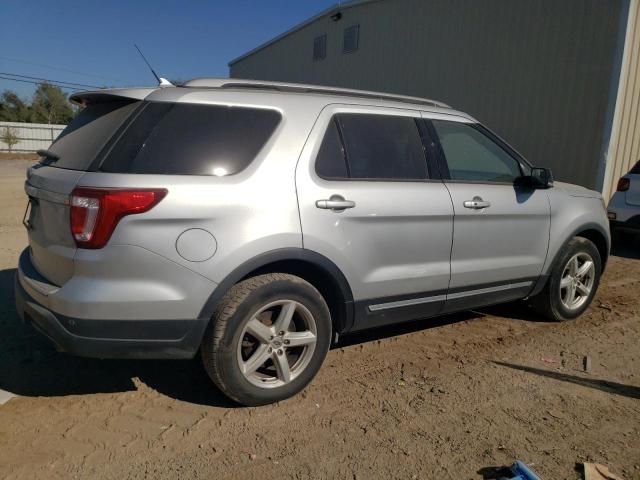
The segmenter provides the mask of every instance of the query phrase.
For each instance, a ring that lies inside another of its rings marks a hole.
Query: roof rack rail
[[[372,98],[407,103],[420,104],[437,107],[450,108],[447,104],[429,99],[379,92],[315,85],[255,80],[214,78],[197,78],[186,82],[180,86],[191,88],[212,88],[229,89],[233,88],[274,90],[284,92],[328,94],[350,96],[362,98]]]

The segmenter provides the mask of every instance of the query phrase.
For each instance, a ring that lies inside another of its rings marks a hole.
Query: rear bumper
[[[73,318],[51,311],[33,298],[25,289],[22,284],[26,276],[34,277],[38,275],[31,266],[27,249],[21,256],[14,284],[17,313],[22,320],[31,324],[53,342],[58,350],[80,356],[100,358],[136,358],[181,359],[191,358],[196,354],[207,324],[207,319],[151,320],[104,320]]]

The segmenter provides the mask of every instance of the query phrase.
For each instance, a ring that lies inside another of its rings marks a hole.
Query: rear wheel
[[[304,388],[313,378],[319,369],[328,351],[331,335],[331,324],[329,310],[322,296],[311,284],[293,275],[274,273],[250,278],[234,286],[225,296],[218,307],[203,341],[201,353],[205,368],[211,378],[221,391],[234,400],[245,405],[260,405],[274,402],[290,397]]]
[[[594,297],[599,284],[602,266],[599,252],[595,245],[590,240],[580,237],[575,237],[564,248],[543,290],[536,296],[531,299],[532,306],[550,319],[558,321],[570,320],[579,316],[587,309]]]

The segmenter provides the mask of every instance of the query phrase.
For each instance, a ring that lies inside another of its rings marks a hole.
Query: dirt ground
[[[1,161],[0,170],[0,389],[19,395],[0,406],[0,478],[82,478],[115,479],[334,478],[363,479],[380,478],[465,479],[492,478],[489,468],[511,464],[517,458],[529,463],[546,480],[581,478],[575,464],[589,460],[603,463],[625,479],[640,479],[640,239],[616,245],[601,287],[592,307],[579,320],[560,324],[546,323],[518,304],[378,330],[349,338],[331,351],[318,377],[302,394],[279,404],[256,408],[237,408],[216,391],[197,361],[105,361],[75,358],[55,352],[46,340],[16,319],[12,288],[17,258],[26,241],[21,221],[25,203],[22,187],[27,161]],[[583,372],[583,356],[590,356],[591,372]]]

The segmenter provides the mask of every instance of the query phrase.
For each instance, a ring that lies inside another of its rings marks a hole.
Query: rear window
[[[240,172],[250,164],[274,132],[281,118],[280,114],[274,110],[195,104],[150,102],[133,121],[124,134],[116,143],[102,164],[100,170],[113,173],[204,175],[226,176]]]
[[[80,112],[64,130],[48,149],[60,158],[51,162],[50,166],[74,170],[88,170],[91,164],[98,154],[118,128],[141,102],[129,101],[110,102],[90,104]]]
[[[640,174],[640,160],[630,171],[629,173],[634,174]]]

